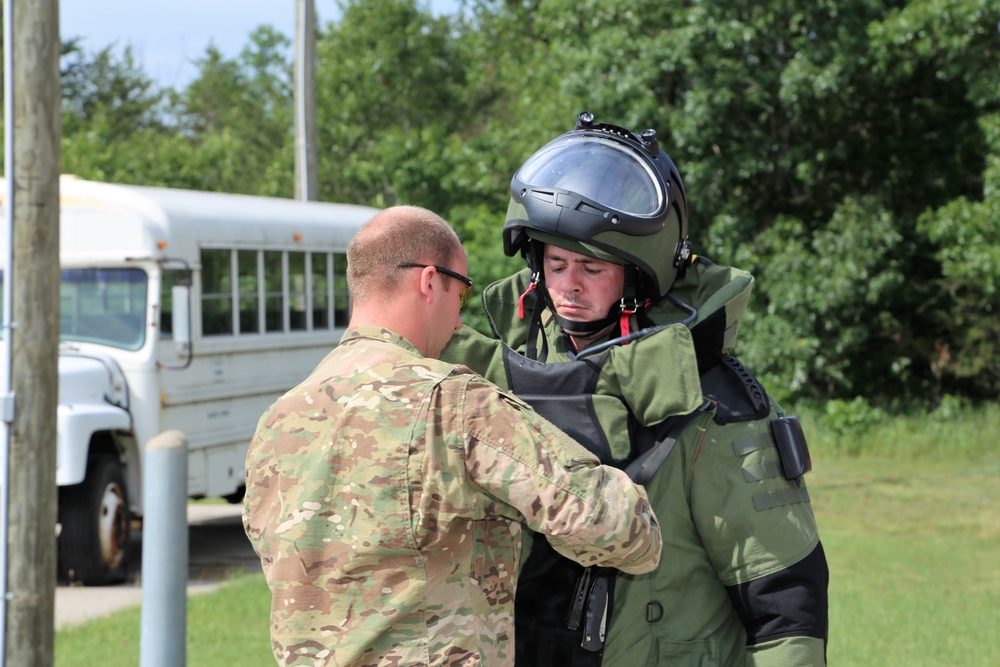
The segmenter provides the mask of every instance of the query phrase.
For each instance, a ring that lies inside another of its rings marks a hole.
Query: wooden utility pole
[[[53,665],[56,552],[57,491],[55,481],[60,279],[59,246],[60,99],[59,68],[60,45],[58,0],[7,0],[4,13],[10,12],[11,49],[12,61],[4,64],[12,80],[5,103],[10,106],[13,129],[5,135],[14,144],[6,150],[6,176],[12,180],[13,201],[5,202],[11,227],[13,265],[5,268],[4,278],[12,281],[11,330],[4,332],[11,341],[11,388],[14,399],[13,418],[9,425],[7,548],[4,660],[5,667],[45,667]]]
[[[295,163],[295,198],[299,200],[318,201],[317,154],[316,138],[317,130],[315,114],[316,106],[315,92],[316,46],[316,14],[313,0],[296,0],[296,46],[294,92],[295,104],[295,132],[296,140]]]

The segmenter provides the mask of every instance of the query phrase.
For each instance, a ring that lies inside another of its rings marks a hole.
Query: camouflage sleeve
[[[658,523],[643,489],[635,484],[620,470],[600,464],[595,456],[535,412],[523,401],[481,380],[472,380],[467,387],[463,416],[468,471],[471,477],[493,497],[517,511],[529,528],[546,536],[554,548],[563,555],[585,566],[595,565],[615,567],[632,574],[641,574],[656,569],[663,544]]]

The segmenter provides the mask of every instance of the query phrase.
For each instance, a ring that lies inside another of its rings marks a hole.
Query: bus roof
[[[282,198],[103,183],[63,176],[60,181],[60,254],[63,263],[111,262],[148,257],[181,259],[193,265],[197,263],[201,247],[236,247],[326,251],[345,248],[357,229],[377,212],[375,208],[357,205],[301,201]],[[0,249],[8,243],[5,223],[0,238]]]

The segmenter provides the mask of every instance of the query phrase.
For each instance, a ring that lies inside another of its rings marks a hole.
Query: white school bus
[[[273,400],[303,379],[339,340],[351,310],[346,281],[346,247],[356,230],[377,211],[362,206],[98,183],[63,176],[61,180],[60,255],[62,273],[57,442],[57,471],[59,524],[58,564],[63,579],[96,586],[122,580],[131,551],[131,520],[142,518],[144,445],[164,430],[182,430],[188,442],[187,494],[191,497],[223,497],[238,503],[244,490],[245,456],[257,420]],[[0,258],[6,257],[7,227],[4,221]]]

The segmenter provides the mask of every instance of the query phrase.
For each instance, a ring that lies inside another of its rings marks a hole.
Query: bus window
[[[303,331],[307,329],[306,313],[307,309],[306,274],[306,254],[302,252],[294,252],[290,251],[287,253],[288,271],[289,325],[291,331]]]
[[[180,271],[172,270],[164,270],[161,275],[161,286],[160,303],[159,338],[162,340],[169,340],[173,338],[173,304],[172,289],[174,285],[180,284],[183,275]]]
[[[232,285],[231,272],[231,251],[224,249],[201,249],[202,277],[202,335],[225,335],[233,333]]]
[[[350,312],[350,303],[346,278],[346,253],[244,249],[201,249],[202,278],[202,335],[221,335],[266,334],[328,330],[347,325]],[[164,278],[164,319],[167,313],[169,286]],[[235,329],[233,320],[234,312],[236,316]]]
[[[330,295],[329,296],[330,282],[328,278],[328,259],[330,255],[323,253],[311,253],[310,259],[311,263],[311,283],[310,287],[312,299],[312,329],[317,330],[326,330],[331,328]]]
[[[260,314],[258,284],[258,250],[238,250],[237,258],[239,294],[239,333],[259,333]]]
[[[284,330],[284,317],[282,257],[283,253],[279,251],[264,251],[264,270],[263,277],[265,289],[264,302],[265,306],[265,332],[279,332]]]
[[[145,331],[148,277],[141,269],[64,269],[62,273],[60,292],[60,339],[102,344],[129,350],[139,350],[145,342]]]

